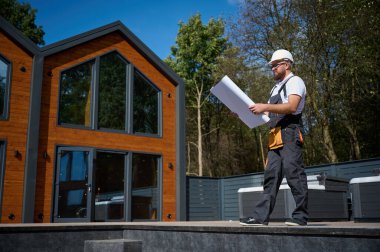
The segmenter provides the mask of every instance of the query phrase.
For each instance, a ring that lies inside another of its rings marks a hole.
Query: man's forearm
[[[280,114],[290,114],[295,112],[297,110],[292,109],[292,108],[289,103],[285,103],[283,104],[267,104],[267,106],[265,110],[267,112],[275,113]]]

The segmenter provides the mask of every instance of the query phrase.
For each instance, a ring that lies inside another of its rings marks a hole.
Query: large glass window
[[[66,124],[81,125],[87,127],[91,127],[91,93],[92,87],[91,83],[92,77],[93,62],[87,62],[63,72],[61,76],[60,94],[59,107],[59,124]]]
[[[100,58],[100,70],[99,93],[99,101],[98,128],[105,128],[123,130],[125,129],[126,94],[127,66],[126,62],[115,52],[106,55]]]
[[[9,91],[10,81],[10,63],[7,61],[0,55],[0,119],[6,119],[8,115]]]
[[[129,133],[159,134],[161,121],[159,118],[161,105],[160,90],[141,73],[130,65],[119,53],[115,51],[98,57],[94,61],[87,62],[62,72],[61,76],[58,121],[60,125],[72,125],[86,127],[93,129],[106,129],[122,131]],[[133,90],[133,92],[128,92],[128,90]]]
[[[112,153],[106,152],[97,152],[96,156],[95,183],[94,190],[95,188],[95,221],[124,220],[124,180],[125,154]]]
[[[131,216],[132,220],[144,219],[147,220],[157,220],[158,216],[157,215],[159,207],[159,203],[158,168],[159,160],[158,156],[151,155],[145,154],[133,154],[132,163],[132,203]]]
[[[142,133],[157,134],[158,132],[158,127],[159,123],[158,118],[158,111],[159,90],[136,70],[134,73],[134,85],[133,108],[133,131]]]

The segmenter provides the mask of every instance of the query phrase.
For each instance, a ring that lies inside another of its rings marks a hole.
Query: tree
[[[213,137],[211,144],[207,146],[214,152],[208,156],[207,161],[213,163],[209,165],[215,169],[214,174],[220,176],[236,175],[262,171],[265,165],[266,147],[266,137],[267,127],[263,126],[253,129],[248,128],[240,119],[232,117],[230,111],[221,102],[216,102],[213,106],[217,106],[214,110],[215,116],[212,117],[213,121],[213,128],[218,129],[210,135]],[[240,48],[232,47],[226,50],[221,57],[218,58],[216,70],[214,73],[215,78],[215,82],[219,81],[224,75],[228,75],[245,93],[257,102],[266,102],[268,99],[261,100],[262,97],[266,97],[270,90],[271,86],[269,85],[270,81],[267,76],[262,74],[260,70],[252,68],[246,64],[246,58],[241,53]]]
[[[234,45],[241,47],[243,53],[248,59],[247,64],[253,67],[263,66],[275,49],[283,48],[291,51],[296,59],[295,73],[301,76],[305,81],[308,93],[303,117],[306,130],[305,159],[307,164],[317,164],[325,162],[335,162],[345,160],[374,157],[378,156],[380,152],[378,144],[380,136],[368,132],[379,132],[379,121],[374,119],[379,112],[379,89],[379,72],[376,67],[379,63],[379,29],[379,6],[378,1],[355,0],[351,1],[323,0],[313,0],[297,1],[291,0],[281,1],[273,0],[269,1],[258,0],[254,1],[246,1],[242,9],[241,16],[232,26]]]
[[[191,156],[190,151],[191,145],[196,146],[197,150],[198,168],[199,168],[198,175],[203,176],[203,142],[204,134],[208,134],[209,132],[204,133],[205,128],[209,128],[204,116],[207,112],[202,110],[209,101],[209,91],[213,84],[212,72],[214,71],[216,59],[222,54],[226,47],[226,39],[223,38],[224,32],[224,22],[221,20],[210,19],[207,25],[203,24],[199,13],[189,18],[188,23],[181,22],[176,41],[176,45],[171,48],[171,55],[165,60],[179,75],[185,82],[185,86],[187,117],[187,129],[188,157]],[[192,134],[197,136],[195,140]]]
[[[0,15],[4,18],[19,30],[26,36],[30,38],[32,41],[38,45],[44,45],[45,43],[43,39],[44,33],[41,26],[37,26],[35,23],[36,14],[37,10],[32,8],[29,3],[20,3],[16,0],[0,0]]]
[[[313,76],[309,88],[315,97],[310,100],[315,114],[318,119],[318,126],[322,131],[323,144],[328,161],[359,159],[363,157],[361,148],[368,144],[374,148],[366,152],[366,157],[378,156],[379,150],[376,144],[370,144],[379,140],[377,136],[367,138],[368,130],[376,133],[379,129],[378,123],[372,120],[380,110],[372,105],[379,102],[379,88],[377,84],[380,76],[375,66],[379,64],[379,57],[377,52],[380,48],[377,42],[379,38],[379,5],[374,1],[357,0],[353,1],[342,1],[330,0],[328,1],[313,1],[299,2],[296,6],[296,12],[303,18],[305,25],[304,32],[305,38],[301,45],[305,55],[302,68],[308,76]],[[327,144],[326,137],[331,139]]]

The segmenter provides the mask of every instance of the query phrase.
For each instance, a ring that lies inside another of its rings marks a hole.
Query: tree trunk
[[[330,128],[327,123],[323,123],[322,128],[323,126],[323,144],[327,152],[327,156],[330,162],[335,163],[338,161],[337,155],[336,155],[332,140],[330,133]]]
[[[357,133],[355,128],[347,122],[343,124],[347,129],[351,136],[352,140],[352,148],[354,151],[354,159],[358,160],[361,159],[361,154],[359,141],[357,137]]]
[[[314,113],[316,116],[317,120],[321,126],[322,130],[322,143],[321,143],[326,151],[326,155],[325,156],[328,161],[334,163],[338,161],[338,160],[333,144],[332,138],[330,134],[330,128],[328,124],[328,120],[325,114],[321,113],[320,112],[320,106],[318,106],[317,101],[318,101],[317,94],[316,92],[309,92],[311,108],[313,109]],[[319,86],[315,82],[314,87]],[[322,98],[318,97],[320,98],[318,99],[324,99]]]
[[[198,138],[198,144],[197,142],[198,148],[198,160],[199,172],[199,176],[203,176],[203,164],[202,159],[203,161],[203,154],[202,156],[203,151],[202,140],[202,129],[201,118],[202,120],[201,113],[201,98],[200,94],[197,98],[197,108],[196,106],[197,112],[197,120]]]

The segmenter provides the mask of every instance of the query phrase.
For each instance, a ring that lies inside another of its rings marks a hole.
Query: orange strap
[[[301,131],[298,129],[300,140],[301,143],[305,142],[303,141],[303,137]]]

